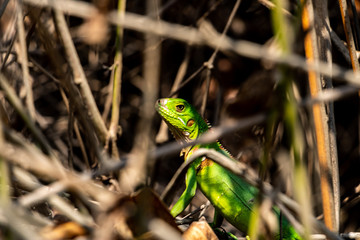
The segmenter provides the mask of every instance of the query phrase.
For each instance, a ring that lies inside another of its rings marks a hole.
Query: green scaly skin
[[[181,213],[188,205],[194,196],[198,185],[203,193],[210,201],[215,208],[217,217],[216,219],[221,221],[221,216],[241,231],[246,233],[248,230],[249,220],[252,213],[253,203],[258,193],[258,189],[252,186],[233,173],[222,167],[218,164],[205,157],[197,159],[190,165],[186,175],[186,189],[171,210],[171,213],[174,217]],[[210,129],[206,121],[202,118],[195,108],[186,101],[178,98],[164,98],[157,101],[155,108],[166,123],[177,141],[182,142],[190,142],[196,139]],[[185,162],[199,148],[215,149],[217,151],[232,159],[229,153],[222,147],[220,143],[216,142],[208,144],[198,144],[183,150]],[[282,229],[283,239],[302,239],[284,217],[282,223]],[[279,234],[273,238],[279,240]],[[279,212],[274,209],[274,211],[279,217]],[[218,224],[215,219],[215,225]]]

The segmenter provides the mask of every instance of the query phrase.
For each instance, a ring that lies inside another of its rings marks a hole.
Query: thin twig
[[[74,82],[79,86],[81,94],[85,101],[89,112],[89,116],[92,121],[100,141],[104,144],[106,140],[107,134],[107,130],[98,109],[90,88],[85,75],[78,56],[67,25],[64,16],[62,12],[56,9],[55,15],[61,37],[64,44],[65,49],[68,59],[70,65],[72,69],[74,77]]]
[[[190,53],[191,48],[188,44],[186,47],[185,55],[183,60],[179,67],[178,71],[173,84],[170,91],[170,97],[177,97],[177,93],[180,85],[187,71],[188,66],[190,59]],[[168,140],[168,137],[167,132],[168,128],[165,122],[163,121],[162,121],[157,135],[155,139],[156,143],[162,143]]]
[[[231,12],[224,29],[217,44],[213,53],[209,59],[204,65],[206,66],[206,83],[205,92],[203,96],[202,102],[200,110],[200,114],[204,117],[206,106],[209,90],[211,78],[211,72],[213,68],[214,62],[223,40],[232,22],[239,7],[241,0],[237,0]]]
[[[69,105],[70,106],[68,120],[67,138],[68,142],[68,166],[70,169],[74,169],[74,160],[73,145],[72,143],[74,126],[75,120],[74,115],[74,111],[73,106]]]
[[[272,2],[268,0],[258,0],[259,3],[271,10],[275,8],[275,4]],[[292,15],[288,10],[284,9],[282,9],[282,11],[284,14],[284,15],[288,16],[292,16]]]
[[[112,144],[112,155],[115,159],[119,157],[119,153],[116,144],[117,137],[118,133],[120,113],[121,92],[122,72],[123,65],[122,61],[123,53],[122,55],[123,41],[123,26],[117,26],[116,45],[116,52],[114,60],[113,77],[112,84],[113,82],[112,101],[112,105],[111,120],[109,129],[108,134],[108,138],[107,142],[110,140]],[[126,0],[119,0],[118,5],[118,11],[121,16],[125,13],[126,4]]]
[[[357,74],[358,74],[360,69],[358,60],[356,55],[356,51],[353,33],[352,34],[352,29],[349,16],[348,14],[347,1],[345,0],[341,0],[337,1],[339,2],[340,9],[343,25],[347,41],[347,45],[349,52],[353,69],[356,75]]]
[[[184,78],[187,71],[188,65],[189,65],[191,48],[189,45],[187,45],[184,58],[182,62],[179,67],[178,71],[173,84],[172,88],[171,88],[169,97],[176,97],[179,89],[183,79]]]
[[[154,34],[146,33],[145,38],[144,64],[143,67],[144,74],[143,87],[143,103],[140,109],[140,119],[137,125],[137,129],[134,142],[134,145],[131,152],[137,157],[129,161],[127,166],[123,170],[120,177],[121,188],[128,192],[132,192],[137,184],[144,182],[146,179],[147,170],[152,171],[151,169],[147,169],[147,165],[150,168],[154,167],[154,161],[147,152],[154,146],[150,135],[151,133],[152,123],[155,112],[153,105],[158,95],[158,90],[160,74],[161,49],[159,43],[161,44],[160,38]],[[158,1],[147,1],[147,13],[152,14],[158,10]],[[161,21],[153,19],[149,16],[153,21]]]
[[[73,172],[66,171],[62,165],[58,165],[57,162],[42,153],[35,145],[28,142],[20,135],[7,129],[4,129],[5,136],[12,142],[16,143],[14,144],[6,143],[0,146],[0,156],[10,163],[34,173],[44,179],[51,180],[62,180],[68,183],[68,188],[73,190],[82,195],[89,196],[100,203],[103,208],[112,205],[116,199],[116,194],[108,190],[93,182],[89,173],[84,173],[80,175]]]
[[[274,54],[274,52],[268,48],[252,42],[241,40],[235,41],[227,37],[226,37],[220,47],[220,51],[232,51],[243,56],[256,59],[261,59],[296,68],[306,71],[312,70],[318,73],[322,73],[326,76],[331,76],[336,79],[359,85],[358,78],[352,71],[343,69],[343,68],[335,64],[332,67],[332,73],[327,64],[320,61],[317,65],[307,63],[303,57],[295,54],[289,54],[285,56],[278,54]],[[220,38],[220,34],[215,36],[214,35],[208,36],[203,32],[189,27],[185,27],[180,25],[167,23],[163,21],[161,23],[157,23],[145,17],[134,14],[126,13],[125,18],[120,18],[113,13],[109,13],[109,21],[114,24],[122,24],[127,28],[144,32],[151,32],[158,35],[172,38],[193,44],[204,44],[215,48]],[[146,21],[146,26],[143,25]]]
[[[333,63],[332,72],[326,64],[320,61],[317,65],[307,63],[305,58],[299,55],[291,54],[284,56],[275,53],[271,50],[259,44],[243,40],[234,41],[230,38],[226,37],[220,47],[220,51],[232,51],[242,56],[255,59],[260,59],[300,69],[306,72],[310,70],[329,76],[332,75],[333,79],[341,80],[356,85],[360,85],[358,78],[352,71],[345,69]],[[132,13],[125,13],[125,16],[120,16],[115,12],[110,12],[108,15],[109,22],[116,25],[121,25],[125,28],[147,33],[152,33],[161,36],[171,38],[191,44],[206,45],[215,48],[219,40],[219,36],[212,36],[210,37],[194,28],[182,26],[183,25],[169,23],[161,20],[155,21],[148,17]],[[85,18],[89,18],[98,11],[91,4],[70,0],[55,1],[43,0],[24,0],[24,2],[34,5],[44,7],[46,6],[62,10],[70,15]]]
[[[355,0],[350,0],[350,2],[352,14],[354,26],[355,36],[355,43],[356,49],[359,49],[360,45],[360,32],[359,19],[356,7]]]
[[[48,200],[51,205],[71,219],[83,225],[88,227],[93,226],[94,222],[92,218],[86,216],[78,211],[72,206],[63,198],[59,196],[54,192],[54,194],[48,194],[47,197],[46,194],[41,195],[47,198],[37,198],[37,201],[43,201]],[[38,189],[42,187],[46,190],[49,186],[44,186],[32,175],[28,172],[18,167],[14,167],[14,175],[17,181],[27,189],[33,190]],[[25,197],[27,196],[29,195],[25,195]]]
[[[96,138],[94,128],[89,120],[87,108],[86,110],[84,106],[85,105],[77,88],[69,75],[63,72],[63,68],[58,67],[65,64],[65,60],[62,56],[56,49],[56,45],[53,38],[53,34],[51,34],[51,29],[49,29],[49,26],[42,21],[38,17],[41,11],[37,11],[34,8],[29,14],[32,20],[36,23],[37,27],[36,29],[38,34],[37,34],[47,53],[51,61],[52,66],[55,73],[62,87],[67,90],[72,104],[75,106],[78,118],[82,125],[86,138],[90,145],[89,149],[93,151],[96,157],[101,161],[102,157],[100,153],[99,148],[98,139]]]
[[[38,68],[39,68],[39,70],[52,80],[56,83],[59,84],[59,80],[52,74],[49,71],[42,67],[42,65],[36,61],[33,57],[29,56],[29,60]]]
[[[205,113],[207,100],[209,92],[211,77],[211,70],[213,67],[213,65],[210,66],[210,65],[206,63],[206,70],[205,81],[206,83],[204,93],[202,98],[202,102],[200,110],[200,114],[204,119],[205,117]]]
[[[20,56],[23,76],[23,80],[26,92],[26,105],[31,118],[35,119],[35,113],[36,115],[33,97],[32,84],[32,80],[29,73],[28,62],[28,57],[26,45],[25,34],[25,29],[23,21],[23,14],[22,3],[18,0],[17,9],[17,24],[18,36],[20,48]]]
[[[88,169],[91,169],[91,166],[86,149],[83,139],[80,132],[77,120],[75,120],[73,121],[75,133],[77,138],[79,142],[80,148],[83,156],[85,160],[86,165]],[[70,105],[63,88],[60,85],[59,91],[60,89],[60,93],[66,107],[67,111],[69,115],[71,114]]]
[[[170,154],[181,151],[181,149],[185,148],[192,145],[199,144],[204,144],[213,142],[227,135],[240,130],[244,130],[253,126],[259,124],[263,123],[266,119],[267,115],[264,113],[259,113],[259,114],[246,118],[237,121],[225,122],[221,125],[216,127],[213,127],[211,131],[203,135],[199,138],[192,142],[180,145],[176,142],[169,143],[157,148],[156,150],[150,153],[153,158],[157,158],[169,155]],[[299,102],[299,107],[306,107],[319,102],[334,101],[346,97],[359,91],[359,88],[351,86],[344,86],[331,89],[325,90],[316,97],[312,97],[310,96],[306,98],[300,103]],[[124,167],[129,158],[133,157],[131,154],[122,156],[120,162],[110,162],[98,171],[94,172],[93,176],[97,176],[108,173],[112,171],[116,171]]]
[[[0,9],[0,18],[1,18],[6,9],[7,6],[10,0],[5,0],[1,6]]]
[[[87,155],[85,146],[79,128],[78,123],[75,119],[73,123],[74,125],[74,130],[77,138],[79,142],[80,148],[83,156],[85,160],[86,165],[90,170],[90,163]],[[57,78],[52,75],[54,74],[52,74],[44,68],[33,58],[30,55],[29,60],[47,76],[51,79],[57,84],[61,83],[60,82]],[[59,87],[60,93],[65,105],[68,112],[70,115],[70,111],[69,102],[67,98],[63,88],[60,85]]]
[[[301,101],[300,106],[310,106],[317,103],[322,103],[333,102],[340,99],[347,97],[358,92],[359,88],[350,85],[344,85],[346,86],[341,86],[334,88],[329,89],[325,89],[318,93],[315,97],[311,97],[311,96],[306,97]]]
[[[27,214],[26,210],[21,207],[17,206],[13,204],[8,204],[10,205],[4,206],[2,208],[2,215],[5,216],[6,221],[6,225],[15,233],[23,239],[30,240],[39,240],[44,239],[39,235],[40,230],[40,226],[35,226],[35,218],[33,215]]]
[[[352,66],[355,76],[359,76],[360,74],[360,67],[356,51],[356,46],[353,33],[352,27],[350,22],[349,11],[346,0],[338,0],[339,4],[341,15],[344,31],[345,32],[347,45],[351,61]],[[339,231],[339,223],[340,225],[339,214],[340,202],[339,197],[340,193],[339,192],[339,185],[335,185],[333,187],[337,194],[335,201],[336,201],[336,211],[335,230]],[[360,115],[358,115],[358,124],[360,128]],[[358,31],[358,23],[356,23],[357,28],[355,29],[356,33],[360,33]],[[358,133],[358,137],[360,140],[360,129],[359,127]],[[334,167],[338,167],[337,162],[333,163]],[[338,175],[335,176],[337,176],[336,183],[338,184]],[[357,19],[357,14],[356,12],[352,14],[356,16]],[[358,94],[359,94],[360,97],[360,91]]]
[[[345,60],[346,60],[348,64],[351,64],[351,61],[348,50],[345,43],[344,45],[344,43],[334,31],[333,29],[329,28],[329,26],[326,28],[330,30],[331,39],[334,44],[338,49],[343,56]]]
[[[43,201],[53,194],[56,194],[63,191],[68,188],[68,183],[59,181],[57,181],[52,184],[38,188],[29,193],[18,198],[18,202],[22,205],[26,207],[28,207],[35,204]]]
[[[111,95],[113,83],[114,77],[113,78],[114,74],[113,68],[114,70],[114,63],[109,69],[111,70],[110,79],[110,80],[107,86],[103,89],[105,95],[107,95],[104,105],[104,109],[102,113],[102,118],[105,123],[107,118],[110,112],[112,101],[112,93]]]
[[[8,100],[12,105],[17,112],[34,135],[45,150],[47,153],[51,153],[52,151],[50,146],[44,135],[42,133],[38,128],[31,117],[29,116],[25,107],[23,106],[21,101],[16,94],[15,90],[9,84],[7,79],[4,75],[0,74],[0,86],[1,88],[4,92]]]
[[[6,54],[4,60],[1,64],[1,71],[3,71],[5,67],[5,65],[8,59],[9,59],[10,53],[12,53],[11,51],[13,47],[18,34],[16,30],[13,38],[12,38],[9,46],[7,52],[6,50]]]
[[[192,74],[178,86],[178,88],[170,93],[169,96],[169,97],[173,97],[177,94],[178,94],[179,91],[190,82],[205,68],[205,64],[204,64],[200,67]]]
[[[15,33],[12,39],[7,51],[1,66],[1,71],[3,71],[6,65],[6,63],[9,57],[14,44],[18,34],[16,30]]]
[[[149,151],[150,158],[156,159],[176,152],[180,152],[184,148],[197,144],[202,144],[211,143],[217,141],[219,138],[240,130],[247,129],[257,124],[264,122],[266,118],[266,113],[261,113],[256,115],[233,122],[227,123],[218,127],[213,127],[212,130],[204,134],[199,138],[191,142],[185,143],[182,145],[180,145],[176,142],[169,143],[157,148],[153,151]],[[121,162],[113,162],[109,161],[109,163],[99,170],[93,173],[93,176],[97,176],[121,169],[125,166],[127,162],[131,162],[135,158],[134,154],[129,154],[121,157]]]

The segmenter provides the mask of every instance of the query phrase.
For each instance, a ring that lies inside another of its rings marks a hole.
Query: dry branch
[[[317,103],[312,106],[313,119],[315,131],[317,154],[320,170],[320,178],[323,208],[325,224],[330,230],[335,231],[339,228],[336,226],[338,223],[338,204],[335,208],[334,182],[333,181],[338,171],[336,163],[336,169],[332,168],[333,163],[332,159],[334,158],[337,163],[337,153],[331,150],[331,145],[336,148],[336,142],[330,142],[330,128],[334,129],[334,126],[328,126],[328,116],[327,116],[324,103]],[[303,28],[306,33],[304,40],[305,52],[308,61],[315,64],[319,59],[319,53],[318,44],[326,51],[332,51],[322,45],[326,44],[326,40],[329,42],[329,35],[326,39],[322,36],[318,38],[314,22],[314,15],[313,2],[311,1],[304,2],[304,7],[302,17]],[[308,78],[311,96],[315,97],[322,91],[322,87],[324,80],[320,78],[320,75],[313,71],[309,71]],[[321,60],[329,62],[329,68],[331,68],[331,59],[323,57]]]
[[[25,34],[25,29],[23,21],[23,13],[22,4],[19,0],[17,6],[17,25],[18,37],[20,48],[20,56],[23,76],[23,80],[26,92],[26,105],[29,112],[30,117],[34,119],[36,115],[33,97],[32,84],[32,79],[30,76],[28,65],[28,57],[26,45]]]
[[[90,177],[91,175],[87,173],[83,173],[82,175],[66,170],[62,165],[58,164],[58,159],[55,160],[43,154],[37,147],[30,143],[21,136],[9,130],[5,129],[4,128],[7,139],[8,137],[14,144],[8,142],[1,145],[0,148],[0,157],[12,164],[13,164],[33,173],[41,179],[44,179],[48,181],[54,181],[59,180],[67,183],[67,189],[72,189],[81,195],[87,196],[99,202],[101,207],[105,208],[113,203],[116,199],[116,194],[109,191],[94,182]]]
[[[58,26],[68,59],[67,59],[72,69],[74,77],[74,81],[79,87],[82,96],[86,104],[87,108],[89,112],[89,116],[92,121],[100,141],[104,144],[106,140],[107,136],[107,130],[103,121],[93,96],[78,56],[73,42],[68,28],[64,17],[62,12],[58,10],[55,10],[55,15],[57,22]]]
[[[358,74],[360,69],[358,59],[356,53],[355,43],[349,16],[349,13],[346,0],[339,0],[339,3],[342,20],[345,33],[347,42],[347,45],[351,61],[352,66],[355,73],[356,74]]]
[[[60,82],[61,86],[68,91],[68,96],[70,99],[71,104],[73,104],[77,114],[76,116],[84,129],[83,133],[85,134],[86,138],[89,143],[91,151],[95,152],[96,157],[101,160],[101,155],[99,151],[99,147],[98,140],[95,135],[94,127],[89,120],[88,110],[84,108],[85,104],[77,88],[69,75],[65,73],[64,66],[66,61],[56,48],[56,43],[50,28],[50,26],[37,17],[42,13],[36,9],[32,9],[29,14],[32,20],[36,22],[37,28],[36,27],[37,34],[50,60],[54,74],[57,77],[58,81],[55,80],[56,83]],[[52,76],[51,79],[55,79]]]
[[[64,199],[54,192],[51,194],[43,193],[41,197],[35,196],[31,199],[41,202],[45,201],[49,201],[50,205],[51,205],[70,219],[79,223],[84,226],[90,227],[94,225],[94,221],[89,217],[75,210],[73,206]],[[52,190],[47,186],[40,184],[36,177],[23,169],[18,167],[14,167],[14,175],[19,183],[27,189],[34,191],[28,194],[33,194],[34,192],[41,191],[45,191]],[[19,200],[20,204],[24,206],[24,202],[28,195],[23,196],[25,197],[20,197]],[[33,202],[28,205],[31,206]],[[48,226],[51,223],[47,223]]]
[[[132,192],[138,184],[145,182],[148,170],[152,171],[155,163],[148,153],[153,147],[153,143],[151,138],[153,117],[155,116],[154,103],[158,96],[158,90],[160,74],[161,58],[161,39],[157,36],[147,32],[144,37],[145,41],[144,61],[143,70],[144,71],[142,88],[143,96],[143,103],[140,109],[140,118],[135,135],[135,142],[131,153],[136,157],[130,159],[127,166],[123,169],[121,174],[120,183],[125,192]],[[147,1],[147,10],[148,14],[155,13],[158,9],[158,5],[157,1]],[[148,16],[153,21],[157,21],[155,17],[159,16]]]
[[[335,64],[330,69],[328,64],[320,61],[316,65],[307,63],[304,57],[294,54],[290,54],[286,56],[282,56],[263,46],[255,43],[243,40],[234,40],[226,36],[219,48],[222,51],[232,51],[242,56],[257,59],[262,59],[300,69],[307,71],[311,70],[326,76],[331,76],[335,79],[341,80],[354,85],[360,85],[358,78],[351,70],[347,70]],[[209,36],[195,28],[188,27],[177,24],[170,23],[160,20],[156,21],[148,17],[132,13],[126,13],[122,17],[115,11],[108,13],[108,19],[110,23],[129,29],[175,39],[189,44],[206,45],[215,49],[219,44],[220,40],[220,34],[213,36]],[[41,7],[50,7],[58,9],[73,16],[85,18],[89,18],[97,12],[96,8],[90,4],[83,2],[68,0],[59,1],[39,0],[25,0],[26,3]]]
[[[28,115],[28,111],[26,109],[23,105],[21,101],[16,94],[15,90],[11,87],[7,79],[4,75],[0,73],[0,87],[4,92],[9,102],[10,102],[21,117],[27,126],[33,133],[39,142],[43,147],[47,153],[51,153],[52,151],[50,146],[47,140],[40,130],[36,125],[33,119]]]
[[[327,102],[329,103],[324,102],[325,107],[327,110],[322,112],[327,115],[323,118],[323,124],[326,130],[325,135],[328,135],[328,149],[330,156],[328,163],[331,169],[331,181],[333,190],[334,202],[334,231],[338,233],[340,222],[340,187],[337,146],[335,120],[334,101]],[[326,1],[314,1],[314,19],[322,19],[314,22],[316,31],[318,36],[319,60],[323,61],[328,63],[331,68],[332,64],[332,50],[331,39],[334,39],[333,35],[329,29],[330,23],[328,11],[328,6]],[[324,76],[320,73],[320,82],[324,85],[324,89],[333,90],[333,85],[332,80],[330,76]],[[317,94],[318,97],[324,90]]]

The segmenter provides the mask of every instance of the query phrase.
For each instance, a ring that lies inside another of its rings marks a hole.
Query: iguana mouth
[[[189,138],[184,134],[185,133],[181,131],[175,127],[170,124],[169,123],[166,119],[163,118],[164,121],[166,122],[169,129],[175,139],[181,143],[188,142],[192,141],[189,139],[191,138]]]

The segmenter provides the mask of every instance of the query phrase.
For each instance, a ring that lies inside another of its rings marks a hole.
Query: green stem
[[[1,205],[5,205],[9,203],[9,194],[10,196],[9,190],[8,171],[8,167],[6,162],[0,156],[0,203]]]
[[[112,108],[111,121],[109,131],[110,138],[113,143],[113,157],[118,157],[118,153],[115,142],[116,142],[118,130],[119,118],[120,113],[121,91],[122,59],[123,37],[123,27],[119,25],[116,32],[117,33],[116,38],[116,53],[114,59],[114,72],[113,77],[114,75],[113,83]],[[126,6],[126,0],[119,0],[118,5],[118,11],[119,15],[124,15]]]
[[[301,213],[302,222],[305,227],[305,239],[307,239],[309,235],[309,222],[305,222],[309,214],[311,215],[311,210],[308,180],[306,176],[306,170],[302,160],[303,144],[303,138],[297,110],[297,105],[292,86],[292,77],[287,66],[280,66],[278,70],[280,75],[279,83],[276,90],[278,94],[280,104],[283,107],[274,106],[273,112],[279,116],[283,116],[283,120],[285,125],[285,133],[286,133],[290,148],[289,162],[291,158],[295,162],[293,171],[294,175],[294,184],[293,182],[294,195],[296,199],[304,209]],[[282,9],[286,9],[287,2],[284,0],[273,0],[275,7],[271,10],[272,23],[275,36],[282,54],[285,57],[291,54],[292,32],[288,20],[284,14]],[[264,155],[263,159],[265,164],[269,153],[271,137],[267,136],[264,151]],[[274,134],[273,130],[276,122],[272,116],[268,121],[268,125],[270,133]]]

